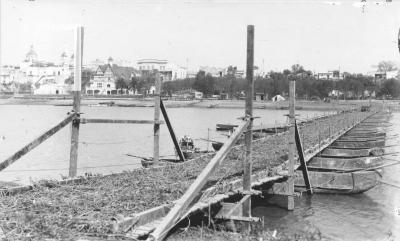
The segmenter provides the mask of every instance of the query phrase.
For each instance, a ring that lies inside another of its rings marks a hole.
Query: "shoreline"
[[[154,107],[154,102],[153,98],[139,99],[135,98],[101,97],[97,97],[83,96],[81,102],[81,106],[98,107]],[[203,100],[164,100],[165,106],[169,108],[199,108],[222,109],[243,109],[245,105],[245,100],[211,100],[205,99]],[[72,98],[69,96],[26,96],[3,98],[0,98],[0,105],[39,105],[62,106],[72,106]],[[346,101],[336,100],[329,103],[321,101],[310,101],[298,100],[296,103],[296,110],[313,110],[317,111],[340,110],[348,109],[354,107],[359,107],[368,104],[368,100],[358,100]],[[288,101],[275,102],[269,101],[254,101],[254,109],[281,110],[288,110]]]

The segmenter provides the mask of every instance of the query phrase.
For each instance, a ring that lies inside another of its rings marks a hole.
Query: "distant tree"
[[[298,64],[295,64],[291,66],[291,73],[293,74],[297,74],[305,72],[304,67]]]
[[[391,61],[382,61],[378,63],[377,68],[378,71],[386,73],[386,72],[390,71],[397,70],[397,68],[393,62]]]
[[[126,89],[128,88],[128,84],[126,83],[125,79],[121,78],[118,78],[115,83],[116,85],[116,89]]]
[[[81,81],[81,85],[82,91],[85,91],[86,87],[90,84],[90,79],[91,79],[93,75],[93,71],[92,71],[89,69],[83,69],[82,72],[81,77],[82,75]],[[74,76],[72,75],[65,79],[64,82],[65,84],[72,85],[74,82]]]
[[[128,88],[133,89],[137,89],[137,87],[139,79],[135,77],[132,77],[131,80],[128,85]]]
[[[195,82],[194,80],[193,87],[194,89],[204,93],[206,95],[210,95],[214,93],[215,89],[215,80],[210,73],[207,73],[206,75],[205,71],[201,70],[196,74]]]
[[[395,79],[389,79],[384,81],[378,93],[379,96],[384,96],[382,95],[388,96],[392,96],[390,97],[396,98],[400,97],[400,84],[399,80]]]
[[[287,75],[291,74],[291,71],[289,69],[285,69],[284,71],[283,69],[283,74],[287,76]]]

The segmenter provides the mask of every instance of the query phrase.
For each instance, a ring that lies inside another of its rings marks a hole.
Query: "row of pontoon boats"
[[[386,156],[391,155],[385,151],[386,135],[387,124],[390,117],[388,113],[383,114],[379,113],[371,116],[350,130],[331,144],[331,145],[323,150],[311,159],[307,164],[308,171],[311,187],[315,193],[362,193],[376,186],[379,182],[382,176],[382,167],[384,167],[386,162]],[[303,175],[301,170],[297,170],[295,176],[295,184],[297,190],[306,190]]]

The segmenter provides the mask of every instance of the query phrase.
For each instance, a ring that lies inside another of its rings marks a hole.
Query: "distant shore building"
[[[135,76],[135,69],[131,67],[124,67],[113,64],[113,60],[111,56],[108,59],[108,64],[100,65],[98,67],[91,79],[88,86],[86,88],[86,94],[91,95],[106,95],[117,94],[117,87],[116,82],[117,84],[118,79],[128,82]],[[122,92],[126,92],[126,90]]]
[[[208,73],[212,75],[214,77],[222,77],[227,74],[226,73],[227,69],[225,68],[221,68],[206,66],[201,66],[199,69],[199,71],[203,71],[207,74]]]
[[[338,70],[332,70],[334,71],[322,72],[318,73],[314,75],[316,79],[331,80],[341,80],[345,78],[344,73],[342,73]]]
[[[168,63],[168,61],[166,60],[154,59],[141,59],[137,61],[137,65],[139,70],[142,75],[145,75],[150,73],[159,72],[164,77],[164,81],[171,81],[179,79],[183,79],[187,77],[187,69],[172,63]]]
[[[71,85],[65,83],[65,80],[72,76],[73,70],[73,61],[74,59],[73,54],[70,58],[65,51],[61,54],[59,63],[56,63],[44,61],[40,61],[37,54],[32,46],[18,68],[14,68],[14,71],[10,71],[9,80],[17,84],[31,84],[33,92],[33,94],[47,95],[64,94],[69,94],[71,90]]]
[[[399,70],[395,70],[391,71],[385,71],[387,72],[382,71],[378,71],[373,73],[374,79],[377,80],[384,80],[388,79],[397,78],[399,72],[397,71]]]

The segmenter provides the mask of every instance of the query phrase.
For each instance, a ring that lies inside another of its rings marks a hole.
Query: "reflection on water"
[[[295,210],[290,212],[274,206],[258,206],[253,208],[253,216],[264,217],[265,229],[276,229],[281,232],[294,233],[299,233],[315,228],[320,231],[323,239],[330,240],[400,240],[400,213],[395,212],[400,208],[400,188],[396,188],[388,185],[381,184],[376,187],[362,194],[352,195],[337,195],[315,194],[312,196],[303,196],[296,198],[295,205]],[[400,165],[385,168],[383,177],[383,181],[400,186]],[[389,129],[388,136],[394,136],[400,134],[400,113],[394,113],[391,122],[394,125]],[[399,145],[397,138],[387,141],[387,145]],[[400,151],[400,147],[393,147],[389,152],[396,152]],[[393,159],[400,159],[399,157],[393,157]]]
[[[127,169],[140,167],[140,160],[124,155],[128,153],[140,156],[151,156],[153,145],[153,125],[115,124],[82,124],[80,130],[80,140],[78,164],[78,175],[88,172],[103,173],[120,172]],[[0,145],[0,160],[4,160],[26,144],[51,127],[57,124],[64,118],[71,107],[51,106],[44,106],[0,105],[2,127],[0,132]],[[0,174],[0,180],[29,182],[29,178],[59,178],[68,174],[68,165],[70,141],[70,129],[69,125],[44,143],[23,157]],[[200,138],[224,141],[226,137],[215,132],[215,123],[239,123],[238,118],[244,115],[244,109],[177,108],[171,108],[167,110],[174,129],[178,137],[188,134],[194,138],[197,146],[204,150],[211,147],[207,146],[207,142],[201,141]],[[84,106],[82,110],[84,118],[143,119],[151,120],[154,116],[154,108],[90,107]],[[255,110],[254,115],[261,117],[255,120],[255,124],[270,124],[286,122],[287,111],[283,110]],[[165,125],[161,126],[160,146],[160,155],[174,155],[174,148],[167,129]],[[300,111],[300,118],[312,117],[318,112]]]

